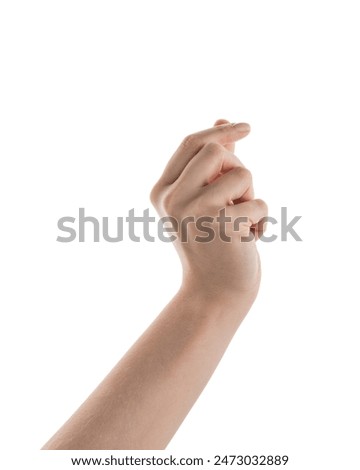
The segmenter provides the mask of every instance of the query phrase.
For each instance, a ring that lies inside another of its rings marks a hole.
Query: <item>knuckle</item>
[[[255,200],[258,207],[264,214],[265,216],[268,212],[268,207],[265,201],[261,199],[257,199]]]
[[[242,179],[244,179],[250,182],[252,182],[252,173],[248,169],[241,166],[240,166],[238,167],[237,167],[233,170],[238,177]]]
[[[244,178],[249,179],[247,180],[252,181],[252,174],[250,170],[246,168],[242,168],[242,173]]]
[[[158,204],[159,194],[159,186],[157,182],[153,187],[150,192],[150,200],[153,205],[156,206],[157,202]]]
[[[163,209],[166,214],[169,215],[176,217],[178,215],[179,209],[179,201],[176,192],[173,190],[166,192],[162,198],[161,203]]]
[[[181,144],[181,147],[184,149],[192,148],[193,147],[197,147],[199,144],[199,139],[198,135],[194,134],[189,134],[191,135],[187,135],[183,140]]]
[[[205,153],[203,155],[206,159],[212,161],[217,162],[222,160],[223,158],[223,148],[220,144],[212,142],[205,144],[204,149]]]
[[[223,146],[221,144],[214,142],[207,142],[204,147],[209,154],[213,154],[218,155],[216,154],[221,154],[223,150]]]

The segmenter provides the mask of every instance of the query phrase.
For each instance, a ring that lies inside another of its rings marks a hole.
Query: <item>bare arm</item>
[[[237,217],[248,218],[235,233],[228,222],[227,235],[232,237],[230,242],[222,241],[220,223],[212,222],[215,237],[209,242],[194,241],[197,235],[205,235],[194,225],[189,229],[187,244],[178,239],[175,243],[183,265],[184,273],[182,286],[175,297],[84,403],[43,448],[46,449],[164,449],[171,439],[209,380],[235,332],[256,297],[260,279],[260,268],[254,239],[261,231],[260,221],[266,214],[266,206],[262,201],[254,199],[250,174],[233,154],[233,142],[249,133],[246,125],[223,124],[214,128],[195,134],[184,141],[172,158],[152,193],[152,199],[160,215],[169,215],[179,220],[187,216],[216,216],[219,209],[226,207],[231,221]],[[240,234],[250,240],[245,243],[240,242]]]

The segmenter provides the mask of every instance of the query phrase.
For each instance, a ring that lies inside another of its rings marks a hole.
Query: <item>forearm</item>
[[[250,300],[226,297],[218,298],[214,293],[183,286],[180,291],[92,394],[70,419],[43,448],[46,449],[163,449],[171,439],[207,383],[235,332],[251,305]]]

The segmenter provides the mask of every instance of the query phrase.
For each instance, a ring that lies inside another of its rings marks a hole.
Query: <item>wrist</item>
[[[236,290],[231,287],[227,288],[220,284],[213,283],[209,280],[204,281],[200,279],[195,279],[190,276],[184,276],[182,284],[179,293],[194,304],[198,310],[205,312],[210,312],[211,315],[234,315],[243,318],[250,309],[257,295],[259,283],[254,284],[252,288],[245,291],[240,290]]]

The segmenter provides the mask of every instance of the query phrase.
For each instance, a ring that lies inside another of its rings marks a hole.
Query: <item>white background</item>
[[[211,126],[217,118],[250,122],[252,134],[237,145],[237,153],[253,173],[257,195],[267,201],[272,215],[278,217],[281,206],[288,206],[289,216],[303,215],[296,227],[304,242],[259,243],[264,272],[260,294],[208,386],[168,447],[168,452],[190,455],[286,453],[290,469],[359,469],[359,283],[358,173],[360,112],[359,25],[356,1],[165,1],[87,1],[3,1],[0,8],[1,300],[1,468],[39,468],[39,448],[80,404],[175,293],[180,281],[180,265],[172,246],[162,243],[57,243],[57,220],[64,215],[77,217],[78,207],[85,207],[87,215],[117,217],[149,207],[148,192],[184,135]],[[56,468],[57,457],[53,453],[46,468]],[[72,468],[66,460],[60,468]]]

